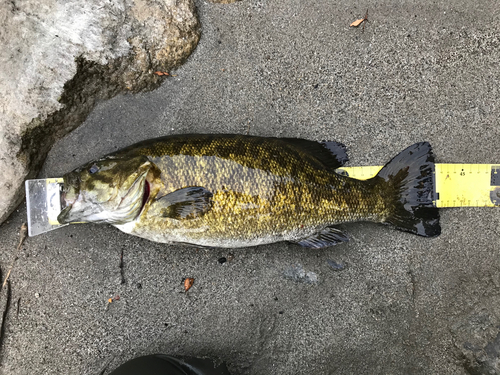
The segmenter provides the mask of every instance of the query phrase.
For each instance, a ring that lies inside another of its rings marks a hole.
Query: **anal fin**
[[[332,246],[342,242],[346,242],[350,240],[343,232],[336,228],[332,227],[328,227],[315,234],[300,240],[292,241],[304,247],[311,248],[320,248]]]

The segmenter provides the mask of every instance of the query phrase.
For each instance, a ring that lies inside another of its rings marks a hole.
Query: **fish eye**
[[[88,171],[91,174],[93,174],[99,171],[100,168],[95,164],[93,164]]]

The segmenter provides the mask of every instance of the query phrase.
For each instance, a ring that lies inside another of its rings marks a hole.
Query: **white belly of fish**
[[[240,239],[214,239],[210,238],[202,239],[198,238],[195,240],[188,234],[191,232],[197,232],[204,231],[204,228],[191,229],[181,232],[176,230],[175,233],[160,233],[148,231],[143,228],[138,229],[136,226],[137,221],[133,221],[125,224],[115,225],[114,226],[123,232],[130,234],[156,242],[171,244],[178,243],[197,245],[203,247],[239,248],[248,247],[296,239],[296,234],[280,235],[275,234],[267,236],[262,236],[244,240]]]

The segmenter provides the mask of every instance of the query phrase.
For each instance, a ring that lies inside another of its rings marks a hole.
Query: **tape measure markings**
[[[494,207],[500,205],[500,165],[496,164],[435,164],[435,206],[440,208],[451,207]],[[362,167],[344,167],[338,170],[339,173],[346,174],[350,177],[364,180],[375,176],[383,166],[364,166]]]

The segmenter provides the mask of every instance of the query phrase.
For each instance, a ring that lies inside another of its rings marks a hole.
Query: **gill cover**
[[[122,224],[134,220],[140,213],[149,197],[150,191],[150,182],[159,172],[155,165],[149,161],[146,156],[127,157],[121,158],[107,156],[98,160],[90,162],[63,176],[64,184],[62,199],[64,208],[58,216],[59,223],[86,222],[104,222],[114,224]]]

